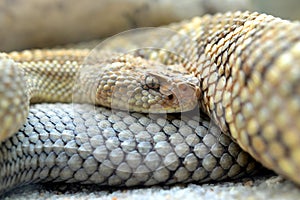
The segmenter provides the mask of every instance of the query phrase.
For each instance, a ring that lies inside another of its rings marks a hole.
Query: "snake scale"
[[[258,165],[243,149],[264,165],[300,185],[300,148],[299,144],[300,116],[300,24],[263,14],[246,12],[236,12],[199,17],[167,26],[179,34],[166,39],[154,38],[167,49],[173,49],[181,53],[180,57],[158,49],[137,52],[138,56],[165,65],[181,65],[191,74],[198,78],[201,94],[199,98],[200,107],[210,118],[203,114],[199,115],[198,111],[187,114],[168,114],[167,116],[117,111],[85,104],[38,104],[32,106],[26,123],[17,133],[2,142],[0,149],[0,192],[3,193],[16,186],[32,182],[62,181],[115,186],[153,185],[161,183],[172,184],[180,182],[203,182],[233,178],[252,173]],[[39,51],[38,56],[33,56],[35,52],[28,51],[24,53],[11,53],[7,55],[19,63],[26,62],[28,66],[42,63],[39,59],[49,63],[45,51]],[[27,108],[13,107],[20,104],[20,100],[15,100],[10,93],[12,103],[7,112],[16,112],[18,116],[7,116],[6,122],[11,124],[18,119],[24,117],[21,111]],[[15,80],[13,84],[9,78],[1,77],[5,84],[16,90],[21,100],[25,98],[18,88],[23,80]],[[68,56],[54,58],[53,62],[61,63],[61,68],[72,63],[76,65],[81,64]],[[85,50],[73,50],[77,54],[86,56]],[[1,110],[8,104],[1,101]],[[55,84],[55,79],[51,79],[47,84]]]

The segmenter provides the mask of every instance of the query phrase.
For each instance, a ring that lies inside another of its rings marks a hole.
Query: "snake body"
[[[215,126],[211,129],[200,119],[183,119],[182,125],[176,117],[166,120],[153,120],[141,114],[119,112],[119,116],[101,107],[96,109],[101,114],[90,115],[92,108],[76,105],[73,111],[66,105],[50,106],[36,106],[31,111],[28,121],[18,133],[2,143],[1,148],[0,160],[2,192],[16,185],[34,181],[60,181],[132,186],[140,184],[149,185],[165,182],[170,183],[180,182],[217,180],[237,176],[236,172],[243,168],[247,169],[245,173],[250,173],[255,165],[250,158],[232,143],[224,140],[227,136],[215,132]],[[224,133],[228,135],[262,164],[300,185],[300,176],[297,172],[300,168],[300,135],[300,83],[300,24],[262,14],[245,12],[238,12],[204,16],[168,26],[179,34],[162,41],[158,38],[153,38],[163,43],[165,48],[180,52],[180,57],[161,50],[140,51],[139,55],[147,59],[167,65],[182,65],[199,80],[201,93],[200,103],[202,108]]]
[[[185,182],[203,182],[237,178],[243,175],[253,173],[259,165],[235,143],[227,136],[221,133],[220,129],[210,122],[209,118],[204,115],[200,118],[172,114],[167,117],[158,115],[149,116],[139,113],[113,112],[109,109],[85,104],[38,104],[31,107],[27,123],[13,136],[8,140],[1,144],[0,153],[0,164],[1,168],[0,191],[4,192],[14,187],[30,183],[43,182],[59,182],[106,185],[113,186],[124,186],[128,187],[141,185],[148,186],[156,184],[171,184]]]

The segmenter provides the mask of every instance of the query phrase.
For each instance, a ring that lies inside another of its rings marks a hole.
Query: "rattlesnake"
[[[183,66],[191,74],[198,78],[201,94],[199,99],[201,109],[214,121],[209,123],[206,118],[199,118],[197,109],[193,113],[194,117],[183,116],[180,122],[180,116],[170,115],[166,117],[117,111],[113,112],[101,107],[97,108],[87,105],[33,105],[26,124],[16,134],[2,143],[0,153],[0,179],[2,192],[16,185],[32,182],[45,181],[60,181],[132,186],[137,185],[151,185],[164,182],[169,184],[180,182],[219,180],[239,176],[238,173],[251,173],[257,164],[221,131],[228,135],[257,160],[267,167],[299,184],[300,177],[297,172],[300,167],[299,145],[300,111],[299,65],[300,57],[300,24],[262,14],[246,12],[236,12],[223,14],[209,15],[167,26],[178,34],[162,39],[153,37],[149,38],[163,44],[164,49],[171,49],[180,52],[180,56],[160,49],[148,49],[135,53],[142,58],[167,65]],[[32,51],[26,51],[29,66],[38,65],[33,59],[49,59],[41,50],[37,57]],[[63,64],[68,65],[73,62],[72,57],[65,56],[65,59],[60,58]],[[20,116],[2,120],[6,123],[13,123],[14,119],[21,118],[25,115],[20,113]],[[6,55],[18,62],[18,57],[23,53],[13,53]],[[10,106],[8,111],[21,112],[24,108]],[[7,86],[11,84],[13,89],[19,88],[3,77]],[[15,101],[10,93],[13,104],[18,105],[21,101]],[[7,108],[7,103],[1,103],[1,108]],[[17,89],[18,94],[22,100],[23,96]],[[129,62],[133,58],[129,56]]]

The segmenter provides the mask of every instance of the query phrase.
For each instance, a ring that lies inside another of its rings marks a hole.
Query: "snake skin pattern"
[[[204,114],[201,118],[176,115],[169,115],[167,119],[162,115],[147,115],[139,113],[128,113],[120,111],[115,111],[102,107],[96,107],[85,104],[38,104],[31,107],[27,122],[13,137],[1,144],[0,151],[0,194],[18,185],[37,182],[57,181],[71,183],[76,182],[84,184],[94,184],[116,186],[132,186],[143,185],[147,186],[162,183],[171,184],[183,182],[205,182],[213,180],[234,179],[246,174],[251,174],[259,165],[235,143],[227,136],[221,133],[220,129],[215,124],[214,126]]]
[[[210,127],[201,118],[183,119],[183,127],[178,125],[179,120],[178,116],[167,121],[163,120],[148,123],[150,119],[140,114],[119,112],[121,116],[115,115],[103,108],[95,108],[99,114],[91,115],[90,111],[75,106],[72,112],[72,105],[45,106],[36,105],[31,111],[28,122],[17,134],[2,144],[0,157],[2,192],[18,184],[34,181],[60,181],[132,186],[140,184],[145,185],[194,181],[200,182],[238,176],[236,172],[251,173],[255,165],[249,157],[244,153],[214,126]],[[180,33],[165,40],[165,48],[179,52],[180,56],[159,50],[154,53],[140,52],[141,56],[168,64],[182,63],[187,69],[199,79],[202,96],[200,103],[202,108],[224,133],[228,135],[262,164],[300,185],[300,138],[299,134],[300,126],[300,24],[262,14],[245,12],[236,12],[196,18],[168,27]],[[98,135],[94,135],[94,130],[104,130]],[[104,127],[111,127],[107,131]],[[247,170],[242,172],[242,168]]]

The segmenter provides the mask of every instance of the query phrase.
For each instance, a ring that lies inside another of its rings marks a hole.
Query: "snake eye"
[[[159,89],[160,85],[159,81],[156,77],[149,75],[147,76],[146,76],[145,80],[145,84],[148,88],[155,89]]]

